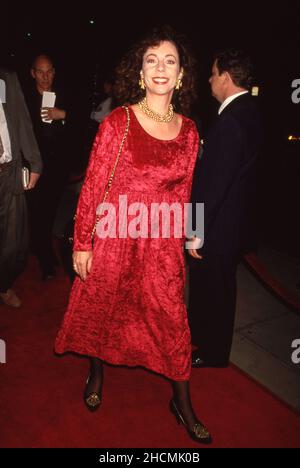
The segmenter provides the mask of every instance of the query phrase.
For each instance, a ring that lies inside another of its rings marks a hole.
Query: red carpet
[[[300,312],[300,297],[292,292],[286,289],[268,270],[263,263],[256,254],[252,253],[244,256],[244,260],[246,264],[250,269],[258,278],[264,285],[270,291],[284,303],[289,307],[299,314]]]
[[[0,384],[0,447],[7,447],[159,447],[187,447],[196,448],[200,446],[189,439],[183,427],[177,425],[174,416],[169,413],[168,404],[171,393],[170,385],[165,379],[144,370],[106,366],[103,400],[103,406],[95,413],[89,413],[82,402],[82,392],[88,369],[86,360],[70,356],[58,358],[53,355],[53,344],[66,304],[69,287],[68,279],[61,273],[58,278],[45,284],[40,281],[36,263],[31,260],[29,269],[19,280],[15,288],[23,300],[23,305],[19,310],[0,306],[1,321],[0,338],[5,340],[7,345],[7,364],[0,364],[1,379]],[[195,408],[212,433],[214,440],[212,447],[300,447],[300,417],[250,379],[234,368],[216,370],[212,369],[192,370],[191,390]]]

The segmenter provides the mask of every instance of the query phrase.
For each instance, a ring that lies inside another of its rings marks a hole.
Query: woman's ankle
[[[91,358],[90,361],[90,373],[96,375],[100,375],[100,377],[103,373],[103,362],[100,360],[96,358]]]

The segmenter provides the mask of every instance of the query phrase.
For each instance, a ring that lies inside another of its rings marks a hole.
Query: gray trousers
[[[13,162],[0,172],[0,292],[5,292],[12,286],[16,279],[26,266],[28,251],[28,226],[26,200],[24,194],[15,195],[12,191],[14,184],[15,170]]]

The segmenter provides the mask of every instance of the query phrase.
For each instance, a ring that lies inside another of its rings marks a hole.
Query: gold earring
[[[142,90],[145,90],[145,83],[143,78],[141,75],[141,79],[139,81],[139,85]]]
[[[180,78],[178,78],[175,88],[176,90],[180,90],[180,89],[182,86],[182,79]]]

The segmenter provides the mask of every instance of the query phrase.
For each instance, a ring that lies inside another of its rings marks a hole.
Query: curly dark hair
[[[221,74],[225,71],[229,73],[235,85],[242,88],[249,89],[251,88],[253,80],[253,66],[251,62],[250,58],[244,51],[237,49],[230,48],[232,49],[225,49],[220,51],[215,54],[215,58],[219,74]]]
[[[197,97],[196,86],[196,62],[184,36],[176,34],[174,30],[169,26],[153,29],[151,33],[145,38],[136,43],[127,53],[122,60],[116,70],[115,95],[120,104],[135,104],[141,100],[145,95],[145,91],[141,90],[139,85],[140,75],[140,70],[142,69],[143,57],[145,53],[149,48],[158,46],[161,42],[166,41],[172,42],[176,47],[179,55],[180,65],[184,70],[184,74],[182,82],[183,86],[180,90],[174,90],[172,102],[176,111],[181,113],[187,116],[190,115],[192,104]]]

